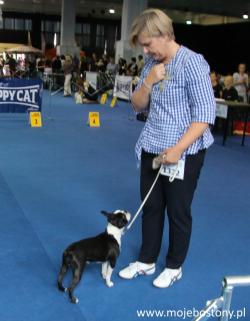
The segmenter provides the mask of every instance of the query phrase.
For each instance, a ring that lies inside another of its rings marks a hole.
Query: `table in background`
[[[222,105],[226,107],[227,105],[227,111],[225,111],[224,116],[219,116],[217,113],[217,117],[220,117],[225,119],[224,130],[223,137],[223,141],[222,143],[224,146],[228,135],[228,128],[230,120],[234,120],[233,116],[236,112],[241,113],[243,114],[244,122],[244,127],[243,132],[241,145],[244,146],[245,139],[247,126],[249,111],[250,113],[250,104],[241,102],[228,101],[222,100],[216,100],[217,107],[218,109],[218,105]]]

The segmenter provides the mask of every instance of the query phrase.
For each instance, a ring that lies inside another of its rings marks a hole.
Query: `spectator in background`
[[[72,60],[73,68],[73,72],[75,79],[79,73],[80,67],[80,61],[76,54],[75,53]]]
[[[249,104],[250,102],[250,86],[248,86],[247,96],[247,100]],[[250,73],[248,73],[248,84],[250,84]]]
[[[130,64],[128,66],[128,75],[133,76],[133,77],[138,75],[138,68],[137,64],[136,59],[137,58],[133,57],[132,56]]]
[[[102,58],[100,58],[96,63],[96,71],[100,72],[104,72],[106,68],[105,66]]]
[[[85,104],[98,103],[98,91],[95,90],[87,80],[83,77],[78,79],[78,83],[77,84],[78,90],[75,94],[75,100],[77,104],[81,103]]]
[[[53,60],[52,65],[52,69],[53,73],[60,73],[62,69],[62,63],[60,57],[61,56],[55,56],[57,57]]]
[[[56,56],[54,60],[52,62],[52,71],[54,75],[53,74],[53,79],[54,85],[56,88],[63,85],[62,82],[62,76],[59,75],[62,73],[62,64],[60,56]]]
[[[91,57],[89,59],[88,63],[89,63],[88,67],[88,71],[91,71],[96,72],[97,70],[97,64],[98,60],[97,59],[97,55],[94,53],[92,53]]]
[[[33,60],[29,58],[28,60],[27,58],[26,65],[26,69],[28,73],[28,76],[32,78],[36,77],[37,76],[36,69],[36,62]]]
[[[42,57],[38,57],[36,60],[36,67],[38,72],[38,76],[42,79],[43,77],[45,65],[45,60],[43,56]]]
[[[106,54],[103,54],[102,57],[103,65],[104,65],[103,69],[105,72],[108,63],[109,61],[109,60]]]
[[[61,55],[60,57],[62,65],[62,69],[63,69],[65,61],[65,55]]]
[[[52,63],[51,59],[47,57],[45,60],[45,70],[47,68],[51,69],[51,73],[52,71]]]
[[[248,88],[249,82],[248,75],[246,72],[246,64],[242,63],[241,62],[238,66],[238,72],[237,72],[233,74],[234,86],[238,93],[239,98],[237,99],[240,101],[246,103],[248,102],[248,92],[249,86]],[[237,119],[234,114],[233,131],[234,134],[242,135],[244,131],[245,125],[244,119],[243,119],[242,115],[237,115],[237,113],[236,112]],[[250,133],[250,122],[247,122],[245,135],[249,135]]]
[[[248,76],[246,72],[246,64],[242,63],[241,62],[238,66],[238,72],[235,72],[233,75],[234,86],[238,93],[240,100],[244,102],[247,102],[247,98],[248,82]]]
[[[8,59],[8,64],[7,62],[5,63],[9,65],[9,67],[10,73],[13,78],[15,76],[16,68],[16,60],[10,55],[9,54],[7,59],[6,57],[6,62]]]
[[[70,56],[66,56],[65,58],[65,62],[63,68],[64,73],[65,77],[64,86],[64,97],[71,96],[71,82],[73,67],[72,61]]]
[[[140,55],[139,54],[137,63],[138,71],[138,75],[139,77],[144,66],[144,62],[143,57],[144,56]]]
[[[110,57],[109,59],[109,63],[107,64],[106,71],[111,74],[114,75],[117,73],[117,65],[115,63],[114,57]]]
[[[3,77],[4,74],[3,73],[4,60],[2,54],[0,57],[0,77]]]
[[[84,56],[82,58],[81,56],[80,63],[80,76],[82,77],[84,76],[86,71],[88,71],[88,65],[87,58],[88,57]]]
[[[127,73],[127,63],[125,59],[121,58],[119,58],[118,65],[118,71],[119,75],[126,75]]]
[[[233,76],[229,75],[224,78],[224,83],[225,87],[222,92],[222,98],[226,100],[234,101],[238,101],[238,93],[236,89],[234,88],[233,83]]]
[[[213,70],[210,74],[210,77],[214,93],[215,98],[221,98],[222,96],[222,89],[223,89],[221,85],[219,83],[218,76],[217,78],[217,73],[214,71]]]
[[[52,63],[51,59],[47,58],[45,58],[43,62],[44,62],[43,69],[44,69],[43,78],[45,88],[51,88],[52,84],[51,78],[52,76]],[[41,66],[41,71],[42,69],[42,64]]]

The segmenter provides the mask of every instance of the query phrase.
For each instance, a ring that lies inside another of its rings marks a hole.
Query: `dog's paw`
[[[66,292],[67,290],[68,289],[64,287],[60,284],[58,284],[58,289],[63,292]]]
[[[114,285],[115,284],[111,281],[106,281],[106,285],[109,287],[113,287]]]
[[[75,297],[71,299],[71,303],[76,304],[80,303],[79,302],[79,299]]]

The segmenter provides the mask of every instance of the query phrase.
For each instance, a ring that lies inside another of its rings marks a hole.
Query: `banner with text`
[[[115,82],[113,96],[121,99],[130,100],[132,93],[132,78],[131,76],[127,76],[117,75],[115,79]]]
[[[5,79],[1,78],[0,81],[0,112],[5,113],[11,112],[16,113],[23,113],[29,111],[41,111],[42,99],[42,80],[38,79]]]

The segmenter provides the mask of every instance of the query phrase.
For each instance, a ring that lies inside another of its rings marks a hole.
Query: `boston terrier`
[[[80,281],[82,274],[87,262],[102,262],[102,276],[108,287],[112,287],[114,285],[111,279],[111,275],[116,263],[116,261],[120,253],[121,242],[121,238],[124,229],[131,217],[131,214],[126,211],[120,210],[116,210],[115,212],[109,213],[105,211],[101,211],[107,218],[108,223],[106,231],[94,237],[80,240],[80,241],[73,243],[67,247],[63,254],[62,264],[57,281],[58,289],[64,292],[68,292],[71,303],[78,303],[78,298],[74,296],[73,291]],[[73,277],[70,286],[66,289],[62,283],[65,275],[69,268],[73,271]]]

